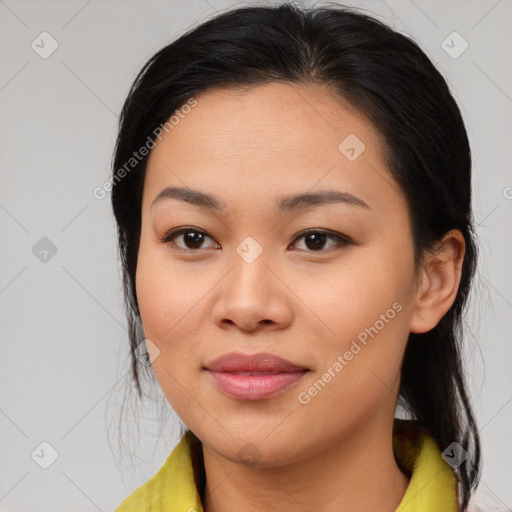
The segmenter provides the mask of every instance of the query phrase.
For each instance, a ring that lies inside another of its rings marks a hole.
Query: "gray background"
[[[110,511],[158,470],[179,438],[178,422],[156,388],[143,407],[133,408],[129,396],[127,341],[110,199],[96,200],[91,192],[108,178],[117,117],[135,74],[154,52],[213,13],[242,3],[217,0],[171,1],[40,1],[0,0],[0,224],[1,228],[0,305],[1,356],[0,361],[0,509],[4,511]],[[419,42],[447,79],[462,110],[469,134],[474,158],[474,206],[481,260],[467,323],[472,332],[467,339],[467,370],[483,443],[484,465],[480,494],[496,510],[512,509],[512,385],[510,333],[512,313],[511,250],[512,177],[511,172],[512,67],[510,58],[512,1],[470,1],[382,0],[355,3]],[[47,59],[30,47],[34,40],[39,52],[51,50],[50,36],[39,36],[46,30],[59,46]],[[445,39],[456,30],[470,46],[458,57],[464,43],[457,36]],[[161,428],[156,419],[163,411],[169,415]],[[52,448],[58,456],[46,470],[39,466],[52,462]],[[125,419],[119,415],[122,403],[128,407]],[[117,428],[119,420],[125,435],[119,440]]]

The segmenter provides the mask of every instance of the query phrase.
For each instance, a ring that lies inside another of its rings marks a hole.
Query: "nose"
[[[249,262],[235,254],[233,260],[233,266],[220,284],[220,292],[212,311],[213,321],[221,328],[226,329],[228,325],[235,326],[246,332],[254,332],[260,329],[276,329],[286,327],[291,321],[293,312],[291,299],[293,295],[287,288],[279,277],[278,265],[272,262],[270,257],[262,253],[256,260]]]

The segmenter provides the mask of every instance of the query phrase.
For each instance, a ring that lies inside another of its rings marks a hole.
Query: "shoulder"
[[[181,440],[174,449],[158,472],[150,479],[129,496],[116,508],[114,512],[161,512],[173,510],[198,510],[202,510],[200,494],[197,485],[196,470],[203,452],[199,440],[188,430]]]

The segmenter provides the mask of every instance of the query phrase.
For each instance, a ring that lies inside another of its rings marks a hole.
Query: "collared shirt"
[[[393,448],[397,462],[401,468],[409,477],[410,481],[402,500],[395,512],[457,512],[456,479],[452,468],[445,462],[435,441],[424,431],[413,426],[413,422],[395,419],[393,434]],[[201,442],[189,429],[157,473],[143,485],[137,489],[116,508],[114,512],[203,512],[201,497],[204,490],[204,467]]]

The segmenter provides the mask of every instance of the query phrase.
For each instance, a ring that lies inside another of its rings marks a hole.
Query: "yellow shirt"
[[[443,459],[440,451],[432,437],[412,426],[412,421],[394,420],[393,445],[395,457],[403,470],[410,476],[410,483],[396,512],[457,512],[456,479],[452,469]],[[192,432],[188,430],[157,473],[143,485],[137,489],[116,508],[114,512],[203,512],[200,494],[204,486],[204,470],[201,443]]]

